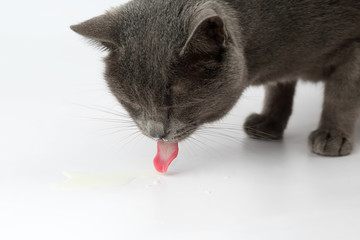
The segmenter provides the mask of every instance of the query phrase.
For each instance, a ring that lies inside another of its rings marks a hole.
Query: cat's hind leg
[[[261,114],[253,114],[249,116],[246,120],[244,125],[244,129],[248,136],[255,139],[270,140],[274,140],[281,139],[288,122],[290,116],[292,112],[292,108],[296,85],[296,80],[285,82],[273,83],[266,86],[266,91],[263,110]]]
[[[350,154],[353,148],[354,134],[355,126],[360,110],[360,47],[354,51],[346,63],[338,67],[325,84],[325,93],[322,113],[320,123],[318,129],[312,132],[309,137],[308,144],[311,151],[319,155],[332,156],[342,156]]]

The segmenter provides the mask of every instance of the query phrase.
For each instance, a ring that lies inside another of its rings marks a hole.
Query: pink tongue
[[[157,171],[163,173],[167,172],[167,170],[172,161],[177,157],[178,153],[178,143],[170,143],[162,141],[158,141],[157,144],[157,154],[154,159],[154,165]]]

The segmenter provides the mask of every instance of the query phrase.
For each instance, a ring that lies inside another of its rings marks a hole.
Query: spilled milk
[[[54,186],[55,189],[63,189],[84,190],[88,190],[100,188],[112,187],[116,187],[125,185],[136,179],[157,177],[159,174],[153,170],[149,171],[123,171],[109,172],[97,173],[75,172],[65,172],[62,174],[68,178],[63,182],[59,183]]]

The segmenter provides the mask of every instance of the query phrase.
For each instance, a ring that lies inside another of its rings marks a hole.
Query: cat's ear
[[[223,19],[211,8],[203,8],[196,13],[191,20],[189,28],[189,36],[183,48],[180,53],[181,56],[187,53],[192,53],[215,54],[217,53],[225,46],[228,36]]]
[[[70,26],[71,29],[77,33],[92,40],[99,42],[106,43],[116,44],[116,32],[117,34],[116,28],[117,24],[115,17],[108,13],[107,14],[101,15],[90,19],[86,21],[79,24]]]

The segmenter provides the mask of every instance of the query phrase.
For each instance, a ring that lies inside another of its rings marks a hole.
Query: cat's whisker
[[[85,117],[85,119],[94,120],[108,123],[112,123],[127,124],[133,124],[135,123],[131,120],[114,119],[100,118],[99,118]]]
[[[106,133],[105,132],[104,136],[110,135],[121,134],[128,132],[130,132],[120,128],[114,128],[113,130],[109,129],[105,130],[103,130],[103,132],[106,131],[110,131]]]
[[[184,144],[182,145],[189,153],[190,151],[192,156],[196,155],[196,151],[193,149],[193,145],[191,144],[187,144],[190,143],[191,143],[191,139],[190,138],[186,138],[188,139],[184,140]]]
[[[243,128],[236,124],[226,123],[219,123],[216,125],[209,125],[205,127],[209,129],[221,130],[225,130],[239,132],[241,131],[243,134]],[[272,134],[267,132],[261,131],[261,130],[250,127],[247,127],[248,129],[256,131],[258,133],[264,134],[262,135],[258,135],[261,136],[275,137],[276,136]]]
[[[122,146],[123,148],[131,143],[140,136],[141,136],[140,132],[137,132],[131,136],[131,140],[130,138],[129,141]]]
[[[255,128],[249,127],[246,128],[251,131],[251,132],[254,136],[262,138],[264,140],[271,141],[275,141],[275,139],[273,139],[277,137],[277,136],[273,134],[266,132],[260,130]]]
[[[202,137],[206,139],[207,140],[220,144],[228,146],[228,145],[224,143],[227,141],[234,143],[241,144],[247,144],[240,138],[235,138],[235,137],[223,134],[216,133],[212,132],[205,132],[199,134],[199,137]],[[218,141],[213,138],[219,139],[217,138],[222,139],[226,141]]]
[[[137,131],[133,131],[135,132],[132,132],[126,135],[121,137],[121,139],[120,139],[114,143],[113,147],[118,147],[120,149],[124,149],[124,147],[128,145],[134,137],[140,134],[141,133]]]
[[[204,145],[207,147],[205,143],[201,141],[200,141],[194,137],[192,136],[191,136],[187,139],[192,140],[192,143],[206,152],[210,151],[209,150],[209,148],[204,148],[203,144]]]
[[[237,143],[242,142],[237,138],[233,137],[233,136],[222,133],[214,132],[202,132],[202,134],[215,137],[221,137],[227,140]]]
[[[147,139],[149,138],[145,137],[145,135],[143,135],[143,134],[139,132],[139,133],[135,139],[136,140],[137,140],[137,141],[136,142],[135,140],[134,148],[139,144],[139,142],[143,141],[145,138]],[[137,138],[138,139],[139,136],[140,138],[138,141]]]
[[[133,130],[137,130],[137,127],[135,126],[129,126],[125,127],[118,125],[113,125],[115,126],[111,126],[104,128],[98,130],[102,132],[116,130],[118,130],[118,132],[126,132],[130,130],[132,131]]]
[[[120,117],[122,117],[129,118],[129,117],[126,113],[118,111],[113,110],[115,109],[110,109],[105,107],[99,106],[88,106],[80,104],[75,104],[74,102],[74,106],[75,105],[85,108],[98,111],[100,112],[109,114],[114,115]]]
[[[250,130],[251,133],[256,136],[265,137],[272,137],[275,136],[271,134],[260,130],[255,128],[249,127],[247,127],[247,130]]]
[[[242,128],[238,127],[232,127],[217,125],[207,125],[200,128],[199,131],[203,131],[210,130],[216,132],[214,131],[226,132],[238,135],[244,135]]]
[[[203,136],[199,135],[197,136],[200,137],[205,138],[205,139],[224,146],[229,147],[229,146],[224,144],[224,142],[220,142],[215,140],[214,137],[220,137],[220,138],[223,136],[217,136],[216,134],[212,135],[211,134],[209,138],[208,138],[204,136],[208,134],[203,134]],[[252,150],[252,151],[256,152],[256,148],[255,150],[254,147],[250,144],[243,139],[245,138],[238,138],[240,139],[236,139],[236,143],[239,143],[243,145],[248,149]],[[228,138],[227,140],[229,140]]]
[[[196,137],[205,139],[206,140],[216,143],[218,145],[224,145],[224,142],[219,141],[213,138],[216,135],[206,134],[199,134],[197,135],[196,136]]]
[[[211,137],[205,139],[215,142],[213,138],[216,137],[220,138],[225,139],[228,141],[242,144],[251,149],[253,147],[245,141],[244,142],[244,138],[246,135],[242,129],[239,125],[232,124],[228,124],[228,125],[232,125],[238,127],[236,128],[227,128],[223,129],[222,127],[218,127],[215,125],[209,125],[201,127],[196,133],[200,134],[197,136],[204,137],[200,135],[207,135]],[[218,132],[221,131],[223,132]],[[229,134],[226,133],[228,132]]]
[[[222,122],[217,122],[215,123],[207,126],[215,126],[228,127],[232,127],[236,129],[242,129],[242,126],[239,124],[228,123]]]
[[[223,127],[207,126],[209,127],[206,127],[200,130],[207,130],[218,131],[232,133],[238,135],[245,135],[242,129],[239,129]]]
[[[215,140],[212,138],[208,138],[204,136],[198,135],[195,136],[191,138],[199,143],[198,145],[202,144],[203,145],[207,148],[206,149],[202,148],[203,149],[208,153],[211,152],[213,153],[210,155],[216,155],[217,157],[221,157],[221,155],[219,151],[216,151],[216,148],[208,147],[210,146],[206,144],[206,141],[201,141],[198,139],[195,138],[200,138],[204,139],[209,140],[213,143],[216,143],[218,145],[226,146],[223,142],[219,142]]]

